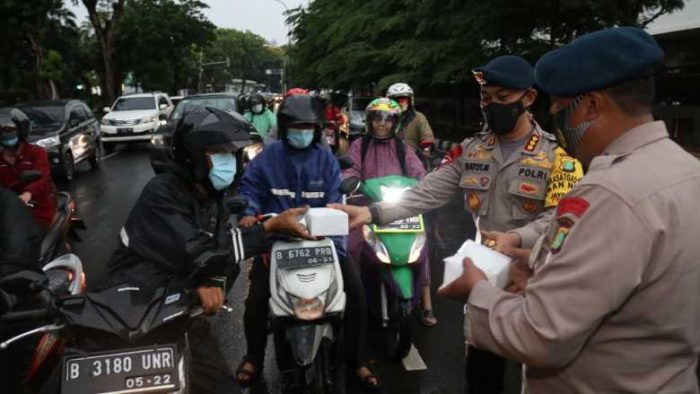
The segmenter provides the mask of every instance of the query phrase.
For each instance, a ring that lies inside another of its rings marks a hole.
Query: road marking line
[[[411,348],[408,354],[402,361],[404,367],[406,371],[416,371],[427,370],[427,366],[416,348],[412,343]]]
[[[114,152],[105,156],[102,157],[102,160],[105,160],[120,154],[121,153],[119,150],[118,152]]]

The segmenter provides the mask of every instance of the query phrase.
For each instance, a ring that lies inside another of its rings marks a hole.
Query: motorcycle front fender
[[[312,364],[318,352],[323,338],[334,339],[333,329],[331,323],[325,323],[321,324],[291,325],[286,328],[286,338],[291,348],[292,355],[296,364],[303,367],[308,366]]]
[[[414,274],[410,266],[398,266],[396,267],[392,267],[390,276],[394,283],[399,293],[400,298],[405,299],[412,299],[414,290]]]

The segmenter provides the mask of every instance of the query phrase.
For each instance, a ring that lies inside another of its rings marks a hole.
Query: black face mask
[[[504,135],[513,130],[519,118],[525,111],[521,97],[518,101],[508,104],[491,103],[487,106],[482,108],[482,112],[490,130],[499,135]]]

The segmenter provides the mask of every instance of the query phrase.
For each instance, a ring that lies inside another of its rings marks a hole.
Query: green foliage
[[[115,42],[115,65],[121,80],[130,72],[145,91],[158,90],[174,93],[181,88],[194,88],[198,65],[197,51],[214,40],[215,26],[205,18],[202,12],[207,6],[203,2],[196,0],[133,0],[127,2]]]
[[[249,31],[219,28],[216,32],[216,39],[203,52],[203,63],[215,62],[229,60],[229,65],[214,66],[203,69],[202,77],[204,86],[211,85],[214,90],[221,90],[232,79],[241,79],[254,80],[258,82],[263,82],[267,80],[266,70],[281,68],[284,54],[281,48],[270,47],[264,38]]]
[[[78,54],[78,29],[75,25],[73,15],[65,8],[62,0],[5,0],[0,3],[0,14],[3,18],[0,28],[0,52],[2,56],[0,63],[0,91],[7,90],[5,97],[26,99],[26,92],[32,92],[30,97],[49,98],[52,92],[50,84],[52,80],[62,94],[71,95],[72,89],[65,70],[71,70],[72,75],[79,75],[82,69]],[[20,95],[11,92],[25,92]],[[6,102],[15,100],[6,98]]]
[[[295,44],[290,52],[295,85],[312,87],[351,88],[380,92],[394,81],[407,81],[419,88],[462,84],[470,78],[469,70],[495,56],[508,53],[517,53],[534,62],[545,52],[570,40],[583,33],[617,25],[633,25],[643,27],[660,15],[683,7],[683,0],[518,0],[380,0],[313,0],[307,9],[297,8],[290,13],[288,20],[292,27]]]

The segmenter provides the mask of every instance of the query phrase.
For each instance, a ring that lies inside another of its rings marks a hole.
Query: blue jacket
[[[249,204],[244,214],[248,216],[270,213],[280,213],[286,209],[306,206],[315,207],[324,207],[330,203],[342,203],[342,196],[339,190],[341,179],[340,169],[336,159],[330,151],[317,144],[302,150],[296,149],[279,140],[265,148],[262,153],[255,157],[246,168],[238,190],[240,196],[247,197]],[[336,248],[341,256],[345,256],[345,237],[333,237]]]

